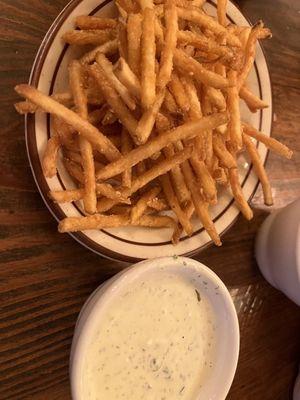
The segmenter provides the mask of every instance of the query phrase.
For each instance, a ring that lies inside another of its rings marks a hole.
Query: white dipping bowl
[[[203,264],[192,259],[181,257],[165,257],[140,262],[122,271],[100,286],[93,292],[84,305],[79,315],[76,325],[71,349],[70,366],[71,391],[73,400],[84,400],[83,395],[84,391],[83,384],[83,371],[86,352],[95,331],[101,323],[101,317],[104,304],[108,305],[111,298],[115,298],[117,294],[133,281],[137,279],[145,279],[145,274],[155,270],[158,274],[162,271],[171,271],[175,269],[185,276],[198,276],[194,285],[203,292],[211,304],[216,320],[217,353],[212,371],[206,382],[202,383],[194,400],[225,400],[233,380],[237,365],[239,352],[239,328],[237,314],[231,297],[226,287],[216,274]]]

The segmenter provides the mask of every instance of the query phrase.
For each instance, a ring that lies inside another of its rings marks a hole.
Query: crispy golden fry
[[[217,35],[223,35],[226,39],[227,43],[232,46],[241,47],[241,44],[238,38],[233,34],[229,32],[221,25],[215,20],[211,17],[197,10],[191,9],[178,8],[178,16],[188,21],[190,21],[200,25],[200,26],[209,30]]]
[[[253,213],[243,194],[243,192],[241,186],[239,182],[238,170],[235,168],[228,170],[230,186],[237,205],[240,210],[247,220],[249,220],[253,218]]]
[[[113,71],[113,66],[111,62],[106,58],[104,54],[100,53],[98,53],[96,57],[96,60],[98,64],[102,69],[104,73],[106,78],[114,88],[128,107],[131,110],[135,110],[136,106],[135,102],[126,86],[123,85],[118,79],[115,75]]]
[[[70,150],[66,150],[64,149],[63,153],[65,158],[78,164],[81,165],[82,159],[81,161],[81,156],[79,152]]]
[[[163,106],[169,113],[173,114],[177,114],[178,112],[178,108],[175,101],[173,96],[168,89],[167,87],[165,90],[165,94],[163,102]]]
[[[87,44],[101,45],[108,41],[113,39],[116,35],[115,30],[84,30],[83,31],[77,30],[68,31],[63,34],[62,39],[67,43],[73,45],[89,45]]]
[[[180,240],[180,238],[183,231],[183,228],[180,223],[178,223],[176,228],[174,231],[172,238],[172,242],[175,246]],[[189,201],[185,207],[184,206],[184,210],[183,210],[186,215],[188,219],[192,219],[191,218],[195,210],[194,205],[192,201]]]
[[[122,140],[121,151],[123,155],[127,155],[132,149],[133,148],[133,144],[130,136],[127,131],[123,128],[122,131]],[[130,188],[131,186],[132,173],[132,169],[128,167],[122,174],[122,186],[126,188]]]
[[[174,98],[179,108],[184,112],[188,112],[188,111],[190,107],[189,100],[185,92],[185,89],[179,77],[176,72],[173,71],[170,82],[169,81],[168,87]]]
[[[228,128],[231,144],[236,151],[242,148],[242,139],[241,124],[240,115],[239,98],[237,84],[237,75],[235,71],[231,70],[228,73],[228,78],[233,85],[227,89],[227,107],[230,115],[230,119],[228,124]]]
[[[140,68],[141,46],[142,24],[142,18],[140,14],[129,14],[127,24],[127,35],[128,57],[128,64],[133,73],[139,78],[140,76]]]
[[[137,177],[133,180],[131,187],[122,191],[123,197],[128,197],[158,177],[166,173],[175,167],[175,166],[180,164],[191,156],[193,150],[191,146],[190,146],[175,154],[173,158],[166,159],[154,165],[151,169],[147,170],[144,174]],[[104,212],[108,210],[112,207],[117,203],[113,201],[104,199],[99,201],[97,205],[98,212]]]
[[[144,213],[148,206],[148,202],[154,198],[158,195],[161,189],[157,186],[154,187],[150,189],[141,196],[138,201],[132,209],[131,212],[131,221],[133,224],[139,220],[140,218]]]
[[[168,145],[179,140],[192,138],[196,136],[199,132],[214,128],[227,122],[227,118],[226,114],[220,113],[209,117],[205,117],[198,121],[184,124],[153,139],[133,150],[127,155],[112,163],[103,168],[103,169],[97,176],[97,180],[105,180],[110,178],[137,164],[139,162],[149,157]]]
[[[57,171],[56,168],[56,163],[57,159],[58,151],[61,145],[60,140],[58,135],[54,135],[48,140],[44,154],[42,162],[43,171],[45,176],[48,178],[54,177]]]
[[[217,246],[221,246],[221,242],[218,234],[209,214],[208,207],[208,203],[203,200],[201,195],[195,178],[191,168],[187,160],[182,165],[182,169],[185,179],[187,185],[191,193],[191,194],[195,209],[197,215],[208,234]]]
[[[224,111],[226,108],[226,101],[221,91],[212,87],[207,87],[206,92],[207,95],[212,106],[216,107],[218,111]]]
[[[182,50],[176,49],[174,53],[174,63],[177,68],[184,74],[186,73],[190,75],[193,75],[196,80],[209,86],[217,88],[226,88],[230,86],[230,84],[227,79],[213,72],[206,69],[198,62],[192,57],[187,56]]]
[[[84,184],[84,177],[82,169],[80,165],[75,162],[70,160],[66,158],[64,158],[63,161],[65,167],[68,172],[72,178],[73,178],[78,182],[81,184]]]
[[[237,81],[237,85],[238,91],[243,86],[246,80],[253,65],[255,57],[255,49],[258,38],[259,39],[271,38],[272,36],[271,32],[268,28],[263,28],[263,24],[260,20],[259,23],[255,25],[252,29],[248,39],[245,51],[245,59],[244,64],[239,74]]]
[[[242,86],[239,92],[239,94],[240,98],[244,100],[248,107],[250,111],[254,113],[261,109],[267,108],[268,104],[252,93],[250,89],[245,85],[243,86]]]
[[[136,141],[138,144],[142,144],[146,142],[148,139],[151,133],[158,113],[162,104],[164,97],[165,92],[163,89],[162,91],[158,92],[155,100],[151,108],[147,109],[143,114],[139,122],[138,123],[135,134],[137,138]]]
[[[267,147],[271,150],[282,156],[288,158],[286,159],[291,159],[293,155],[293,151],[291,150],[286,146],[281,143],[277,140],[264,134],[264,133],[258,131],[253,127],[248,124],[244,123],[243,124],[243,129],[244,133],[252,137],[261,142]]]
[[[83,64],[89,64],[95,61],[96,56],[98,53],[109,54],[107,55],[114,54],[118,49],[118,41],[117,39],[113,39],[97,47],[83,55],[80,61]]]
[[[252,161],[256,174],[259,179],[261,183],[264,196],[264,200],[265,204],[269,206],[273,205],[273,201],[272,192],[269,180],[257,150],[250,137],[245,134],[243,134],[243,141],[245,145],[247,151]]]
[[[219,24],[225,27],[227,25],[226,16],[227,0],[218,0],[217,5],[217,12],[218,20]]]
[[[28,99],[45,110],[45,111],[55,115],[74,127],[84,137],[95,146],[98,151],[106,156],[109,160],[113,160],[119,157],[120,155],[119,151],[113,145],[100,131],[88,122],[83,119],[74,112],[68,109],[62,105],[29,85],[24,84],[14,87],[18,94]]]
[[[163,174],[165,175],[161,175],[160,180],[165,196],[168,202],[170,207],[172,210],[176,215],[183,228],[186,232],[188,236],[191,236],[193,232],[193,228],[192,225],[187,217],[187,216],[181,208],[174,191],[169,177],[167,174]]]
[[[125,59],[129,58],[128,57],[127,37],[126,26],[123,22],[120,21],[118,25],[117,32],[118,43],[119,55]]]
[[[173,185],[179,204],[185,204],[190,198],[190,194],[188,189],[185,183],[184,177],[182,173],[181,169],[179,165],[176,165],[170,172],[171,177]],[[173,145],[169,145],[169,146],[164,147],[163,152],[166,158],[170,158],[174,156],[175,154],[174,148]]]
[[[127,87],[128,91],[135,97],[140,100],[141,94],[141,87],[139,79],[137,77],[130,68],[126,61],[121,57],[120,57],[118,62],[118,66],[115,70],[114,72],[119,80],[123,83],[123,85]]]
[[[128,198],[123,196],[121,192],[121,191],[115,189],[111,184],[105,183],[97,183],[96,186],[96,191],[97,195],[100,195],[105,197],[109,199],[116,200],[123,203],[130,204],[131,202]]]
[[[63,219],[65,220],[60,221],[58,229],[60,233],[82,231],[80,230],[100,229],[118,227],[131,225],[130,217],[127,215],[104,215],[96,214],[96,215],[84,217],[70,217]],[[135,226],[140,226],[156,228],[176,228],[176,223],[172,218],[165,216],[157,216],[143,215],[139,220],[134,223]]]
[[[154,197],[154,198],[148,201],[147,205],[149,208],[153,208],[154,210],[159,212],[160,211],[164,211],[168,209],[169,208],[167,203],[164,199],[156,197]]]
[[[125,105],[121,100],[113,87],[107,79],[103,70],[99,65],[94,64],[88,68],[90,72],[99,86],[102,92],[105,97],[107,102],[118,117],[122,123],[126,128],[135,141],[137,140],[136,133],[137,122]]]
[[[30,101],[26,100],[15,104],[16,111],[20,114],[34,113],[38,110],[38,106]],[[51,99],[52,98],[58,102],[63,104],[68,107],[72,105],[73,103],[73,98],[71,93],[70,92],[66,92],[64,93],[59,93],[51,95]]]
[[[154,10],[149,8],[145,8],[143,12],[142,28],[141,47],[141,90],[142,88],[141,97],[141,103],[144,109],[147,109],[151,107],[155,100],[155,94],[156,92],[155,87],[156,83],[155,64],[155,54],[156,50],[155,39],[155,29],[154,25],[155,19],[155,15]]]
[[[177,41],[178,25],[178,21],[177,10],[173,1],[171,0],[167,0],[164,5],[165,19],[166,30],[165,37],[165,42],[161,53],[160,66],[158,75],[157,80],[157,86],[159,90],[164,89],[170,79],[173,67],[173,56],[176,46]]]
[[[92,146],[84,137],[79,137],[79,144],[82,160],[82,165],[84,176],[84,194],[83,201],[85,212],[92,214],[96,212],[96,203],[97,205],[96,191],[95,170]],[[69,67],[69,81],[75,104],[78,114],[84,119],[88,119],[87,97],[83,87],[82,72],[82,65],[78,60],[73,60]]]
[[[203,195],[206,201],[211,204],[216,204],[217,198],[217,191],[216,184],[207,167],[204,162],[194,157],[195,158],[191,158],[191,164],[196,175],[198,179],[203,191]]]
[[[117,24],[117,19],[99,17],[95,16],[87,16],[83,15],[81,16],[76,17],[75,22],[75,26],[83,30],[91,30],[95,29],[98,30],[112,28],[116,28]]]
[[[235,159],[229,151],[228,151],[222,138],[220,135],[215,133],[214,135],[213,133],[213,149],[220,162],[221,165],[229,169],[233,168],[237,168],[237,164]]]
[[[59,203],[66,203],[76,201],[78,201],[82,199],[84,195],[84,189],[76,189],[72,190],[52,191],[49,192],[49,196],[54,202]]]

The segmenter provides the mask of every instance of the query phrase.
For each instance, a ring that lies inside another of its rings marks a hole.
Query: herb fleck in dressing
[[[134,400],[194,400],[200,386],[210,375],[215,357],[215,319],[209,301],[194,283],[178,273],[162,272],[148,274],[144,280],[137,280],[129,285],[110,302],[105,311],[93,338],[88,347],[83,372],[84,400],[115,400],[119,399]]]

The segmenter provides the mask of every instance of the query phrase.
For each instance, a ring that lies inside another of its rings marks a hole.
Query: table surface
[[[0,0],[0,7],[0,127],[0,298],[0,399],[69,399],[68,360],[74,325],[79,311],[87,297],[100,283],[120,270],[122,266],[116,262],[106,260],[86,250],[67,235],[58,235],[56,223],[46,208],[37,190],[29,168],[25,147],[23,118],[17,115],[12,105],[18,99],[12,88],[18,83],[27,81],[35,54],[46,31],[67,0]],[[260,187],[253,199],[254,219],[249,223],[240,217],[233,227],[224,235],[222,248],[210,247],[195,257],[213,269],[230,289],[238,311],[241,333],[241,348],[238,368],[228,400],[285,400],[290,398],[300,356],[300,311],[294,304],[273,288],[262,278],[253,256],[253,243],[256,232],[269,212],[263,205]],[[276,209],[300,197],[300,142],[299,138],[300,120],[300,43],[299,39],[300,3],[292,0],[245,0],[238,3],[253,23],[261,17],[273,32],[273,39],[264,43],[273,83],[274,109],[273,136],[283,141],[295,150],[295,158],[290,162],[270,153],[266,167],[272,184]]]

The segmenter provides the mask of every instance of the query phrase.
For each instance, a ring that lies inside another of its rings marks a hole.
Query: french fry
[[[226,101],[221,91],[212,87],[207,87],[206,92],[207,95],[212,106],[216,107],[218,111],[224,111],[226,108]]]
[[[158,212],[167,210],[169,208],[168,205],[165,200],[157,197],[153,197],[155,198],[151,199],[147,202],[147,206],[150,208],[152,208],[156,211],[158,211]]]
[[[226,16],[227,0],[218,0],[217,5],[217,12],[218,20],[219,24],[225,27],[226,27],[227,22],[226,21]]]
[[[253,217],[253,213],[246,200],[243,193],[241,186],[239,182],[238,170],[235,168],[228,170],[229,180],[230,186],[236,203],[239,209],[247,220],[251,220]]]
[[[135,11],[135,7],[132,0],[117,0],[117,1],[122,8],[123,9],[127,12],[125,13],[133,13]]]
[[[128,198],[123,196],[121,192],[121,191],[115,189],[111,184],[105,183],[97,183],[96,186],[96,191],[97,195],[100,195],[105,197],[109,199],[116,200],[123,203],[130,204],[131,202]]]
[[[228,125],[228,130],[232,146],[236,151],[242,148],[242,138],[241,125],[240,114],[239,99],[237,83],[237,73],[231,69],[228,73],[228,78],[232,83],[231,87],[227,89],[227,105],[230,116],[230,119]]]
[[[128,48],[126,26],[123,22],[120,21],[119,25],[118,23],[117,33],[118,43],[119,55],[125,59],[127,60],[128,56]]]
[[[113,145],[101,132],[87,121],[83,119],[75,113],[49,97],[43,94],[36,89],[25,84],[15,86],[15,89],[18,94],[28,99],[46,111],[60,118],[80,132],[80,134],[93,144],[98,151],[106,156],[109,160],[113,160],[119,157],[120,155],[119,151]]]
[[[49,192],[49,196],[54,202],[59,203],[67,203],[81,200],[83,198],[84,194],[84,189],[75,189],[73,190],[51,191]]]
[[[241,44],[238,38],[233,34],[229,32],[226,28],[221,25],[211,17],[197,10],[190,9],[178,8],[178,16],[188,21],[190,21],[200,25],[200,26],[209,30],[217,35],[223,35],[226,39],[227,43],[232,46],[241,47]]]
[[[175,192],[178,199],[180,205],[182,204],[186,204],[186,202],[190,200],[190,194],[188,189],[185,183],[184,177],[182,173],[181,169],[179,165],[176,165],[170,172],[170,174]],[[173,145],[169,145],[169,146],[164,147],[163,152],[166,158],[170,158],[174,156],[175,154],[174,148]]]
[[[96,215],[84,217],[69,217],[64,219],[60,221],[58,229],[60,233],[73,232],[85,230],[95,229],[100,230],[100,229],[117,227],[123,226],[127,226],[131,224],[130,217],[127,215],[104,215],[96,214]],[[135,222],[134,226],[140,226],[156,228],[175,228],[176,224],[172,218],[165,216],[151,216],[145,215]]]
[[[113,39],[116,35],[114,30],[72,30],[73,31],[68,31],[63,34],[62,39],[67,43],[73,45],[86,45],[90,44],[97,45],[101,45],[108,41]]]
[[[140,76],[140,68],[141,46],[142,24],[142,18],[140,14],[129,14],[127,24],[127,36],[128,58],[128,64],[133,73],[139,78]]]
[[[178,108],[175,101],[173,96],[168,89],[169,88],[166,88],[164,94],[163,106],[169,113],[173,114],[177,114],[178,112]]]
[[[81,184],[84,184],[84,178],[83,171],[80,165],[75,162],[70,160],[66,158],[64,158],[63,161],[63,163],[67,171],[70,175],[73,178],[78,182]]]
[[[176,72],[173,71],[170,82],[169,81],[168,87],[174,98],[179,108],[184,112],[188,112],[188,111],[190,107],[189,100],[185,92],[185,89],[179,77]]]
[[[174,63],[177,68],[185,74],[186,73],[193,76],[198,81],[212,87],[219,88],[226,88],[230,86],[230,84],[227,79],[213,72],[206,69],[198,62],[192,57],[187,56],[182,50],[176,49],[174,53]]]
[[[113,87],[107,79],[103,70],[99,65],[93,64],[95,65],[90,66],[89,70],[91,74],[95,79],[96,83],[99,85],[100,89],[105,97],[107,102],[126,128],[132,137],[134,141],[137,141],[138,139],[136,135],[137,122],[125,105],[121,100]]]
[[[142,144],[146,142],[148,139],[151,133],[158,113],[162,104],[164,98],[165,92],[163,89],[162,91],[158,92],[155,100],[151,108],[147,109],[143,114],[139,122],[138,123],[135,133],[136,137],[137,137],[136,141],[138,144]]]
[[[183,228],[181,224],[179,223],[178,223],[176,228],[174,231],[172,238],[172,243],[175,245],[179,243],[182,232],[183,232]],[[192,201],[189,201],[183,210],[186,215],[188,219],[191,219],[195,209]]]
[[[221,164],[223,166],[229,169],[233,168],[237,168],[237,164],[235,159],[232,155],[227,149],[222,138],[219,134],[215,133],[214,135],[213,133],[213,149]]]
[[[128,90],[132,95],[138,99],[140,99],[141,95],[141,87],[139,79],[137,77],[130,68],[126,61],[121,57],[120,56],[118,63],[118,67],[114,72],[118,79],[122,82],[124,86],[126,86]]]
[[[142,88],[141,97],[141,103],[144,109],[147,109],[151,107],[155,100],[155,87],[156,83],[155,64],[155,54],[156,50],[155,39],[155,27],[154,29],[155,15],[154,10],[149,8],[145,8],[143,12],[142,28],[141,47],[141,90]]]
[[[244,133],[263,143],[264,145],[278,154],[288,159],[291,159],[293,155],[293,151],[291,150],[286,146],[281,143],[277,140],[264,134],[264,133],[258,131],[253,127],[248,124],[244,123],[242,124]]]
[[[148,206],[148,202],[154,198],[158,195],[161,189],[157,186],[154,187],[150,189],[141,196],[138,201],[134,207],[132,207],[131,214],[131,221],[133,224],[139,220],[140,218],[144,213]]]
[[[182,165],[182,169],[185,179],[187,185],[191,193],[191,195],[194,205],[196,213],[206,231],[211,238],[217,246],[221,246],[221,242],[213,222],[209,214],[208,207],[208,203],[203,200],[201,195],[198,189],[198,186],[191,168],[187,160]]]
[[[168,175],[166,174],[165,174],[160,176],[160,181],[166,198],[168,202],[170,207],[177,217],[183,228],[186,232],[188,236],[191,236],[193,232],[193,228],[192,225],[187,217],[187,216],[181,208],[174,191],[170,180]]]
[[[273,205],[273,200],[271,186],[262,162],[259,155],[257,150],[250,137],[244,134],[243,135],[243,141],[245,145],[247,151],[252,161],[256,174],[259,179],[261,183],[264,197],[264,201],[266,205],[270,206]]]
[[[89,64],[95,61],[96,56],[98,53],[109,54],[107,55],[114,54],[118,49],[118,42],[117,38],[112,40],[108,41],[105,43],[84,54],[79,61],[83,64]]]
[[[106,18],[94,16],[87,16],[84,15],[76,17],[75,22],[75,26],[83,30],[91,30],[95,29],[98,30],[112,28],[116,28],[117,24],[117,20],[110,18]]]
[[[272,37],[271,31],[267,28],[263,28],[263,24],[260,20],[259,23],[255,25],[252,29],[248,39],[245,51],[245,59],[244,64],[239,74],[237,81],[237,85],[238,91],[242,87],[246,80],[253,65],[255,57],[255,50],[256,44],[258,39],[263,39]]]
[[[79,137],[79,144],[82,160],[81,162],[84,175],[84,192],[83,201],[85,212],[92,214],[96,212],[96,203],[97,205],[96,191],[95,170],[92,146],[84,137]],[[83,88],[82,75],[82,65],[79,61],[73,60],[69,67],[69,81],[74,100],[75,105],[77,109],[78,115],[87,120],[88,118],[87,96]]]
[[[115,75],[113,71],[113,66],[111,62],[106,58],[104,54],[100,53],[98,53],[96,57],[96,60],[98,64],[102,69],[104,73],[106,78],[114,88],[128,107],[131,110],[135,110],[136,106],[135,102],[131,96],[129,91],[128,91],[127,87],[122,84]]]
[[[250,89],[245,85],[243,85],[240,90],[239,93],[240,98],[245,101],[250,111],[254,113],[261,109],[267,108],[268,104],[252,93]]]
[[[214,128],[227,122],[227,118],[226,114],[221,113],[211,116],[202,118],[201,120],[187,123],[176,128],[148,141],[147,143],[133,150],[127,155],[112,163],[103,168],[101,172],[96,176],[97,180],[105,180],[117,175],[126,169],[135,165],[139,162],[147,158],[151,157],[151,155],[159,151],[171,143],[185,139],[190,139],[196,136],[199,132]]]
[[[130,136],[127,131],[123,128],[122,131],[122,142],[121,151],[123,155],[126,155],[132,150],[133,146]],[[122,186],[126,188],[130,188],[131,186],[132,173],[132,169],[128,167],[122,174]]]
[[[30,101],[26,100],[27,101],[22,101],[15,104],[15,108],[18,113],[21,114],[34,113],[38,110],[38,106]],[[51,98],[52,98],[60,103],[64,104],[66,106],[70,106],[73,104],[73,100],[72,95],[69,91],[64,93],[58,93],[51,96]]]
[[[48,140],[42,161],[42,165],[44,174],[47,178],[52,178],[56,173],[57,172],[56,167],[56,163],[57,159],[58,151],[60,147],[61,143],[58,135],[54,135]]]
[[[173,67],[173,56],[176,46],[177,41],[178,25],[178,21],[177,10],[173,1],[171,0],[166,0],[164,7],[166,31],[165,36],[165,42],[161,53],[160,66],[158,75],[157,80],[157,86],[159,90],[164,89],[167,84],[170,80]]]
[[[191,164],[196,175],[198,179],[203,191],[203,195],[206,201],[211,204],[216,204],[217,198],[217,191],[216,184],[207,167],[204,162],[200,160],[195,157],[194,157],[192,158],[191,159]]]

